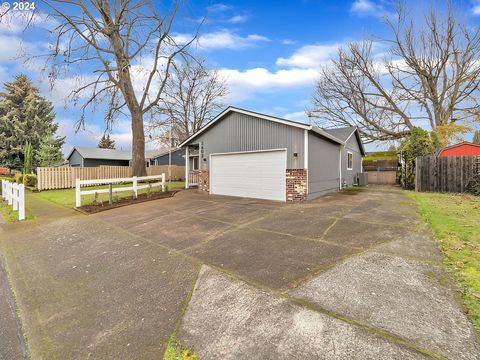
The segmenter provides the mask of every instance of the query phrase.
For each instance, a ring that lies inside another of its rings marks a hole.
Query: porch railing
[[[199,172],[196,170],[190,170],[188,174],[188,182],[189,186],[196,186],[198,185],[199,177]]]

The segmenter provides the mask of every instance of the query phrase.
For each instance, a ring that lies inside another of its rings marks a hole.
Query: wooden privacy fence
[[[460,193],[466,191],[468,184],[472,181],[475,176],[480,174],[480,156],[451,156],[447,157],[427,156],[416,158],[415,181],[415,187],[416,191],[425,192],[455,192]]]
[[[367,172],[368,176],[368,183],[371,184],[391,185],[395,185],[397,181],[397,172],[395,171],[369,171]]]
[[[37,186],[38,190],[62,189],[75,187],[76,178],[83,180],[108,179],[119,178],[127,178],[132,176],[132,171],[131,167],[125,166],[102,166],[96,167],[37,167]],[[169,165],[159,165],[157,166],[151,166],[147,168],[147,176],[166,174],[168,180],[182,180],[185,176],[185,167],[181,166],[171,165],[170,171],[171,175],[169,179]]]

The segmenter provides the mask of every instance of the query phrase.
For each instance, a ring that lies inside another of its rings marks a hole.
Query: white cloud
[[[296,41],[294,40],[288,39],[284,39],[280,41],[281,44],[286,45],[291,45],[296,43]]]
[[[290,88],[311,87],[313,84],[318,74],[316,69],[282,69],[273,72],[263,68],[253,68],[242,71],[237,69],[220,69],[218,73],[226,79],[230,89],[230,93],[228,98],[237,101],[249,98],[259,92],[269,92],[278,90],[280,88]]]
[[[207,50],[218,49],[224,48],[225,49],[241,49],[256,46],[258,43],[270,41],[267,37],[256,34],[250,34],[246,36],[241,36],[234,33],[229,30],[225,29],[223,30],[207,33],[200,35],[196,42],[199,48]],[[174,39],[178,44],[186,43],[191,40],[193,36],[190,34],[174,34]]]
[[[22,32],[27,29],[34,27],[38,29],[45,29],[50,30],[54,28],[58,23],[54,18],[42,12],[28,12],[14,11],[10,11],[0,17],[0,33],[6,33],[17,34]]]
[[[338,48],[340,44],[325,45],[319,44],[317,45],[306,45],[297,50],[293,55],[287,58],[278,58],[276,62],[277,65],[284,66],[306,68],[317,68],[322,65],[328,62],[337,52]]]
[[[218,4],[214,4],[208,7],[207,10],[210,12],[224,12],[229,10],[232,9],[232,6],[221,3],[216,3]]]
[[[474,0],[473,2],[473,6],[472,11],[473,15],[477,16],[480,15],[480,0]]]
[[[247,21],[249,17],[246,15],[236,15],[228,19],[228,22],[231,23],[236,24],[243,23]]]
[[[382,3],[378,3],[373,0],[355,0],[352,5],[350,9],[350,13],[359,16],[373,16],[377,17],[390,16],[389,12],[387,11]]]

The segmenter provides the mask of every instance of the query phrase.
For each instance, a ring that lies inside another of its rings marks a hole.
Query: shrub
[[[15,176],[15,181],[18,185],[19,184],[23,183],[23,174],[21,173],[16,173]]]
[[[479,175],[475,175],[469,182],[466,188],[466,192],[477,196],[480,196],[480,173]]]
[[[35,187],[37,184],[37,176],[34,174],[27,174],[23,175],[23,181],[26,186]]]

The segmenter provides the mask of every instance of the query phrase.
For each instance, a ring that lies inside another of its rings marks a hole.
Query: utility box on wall
[[[357,173],[357,182],[358,186],[367,186],[368,184],[368,173]]]

